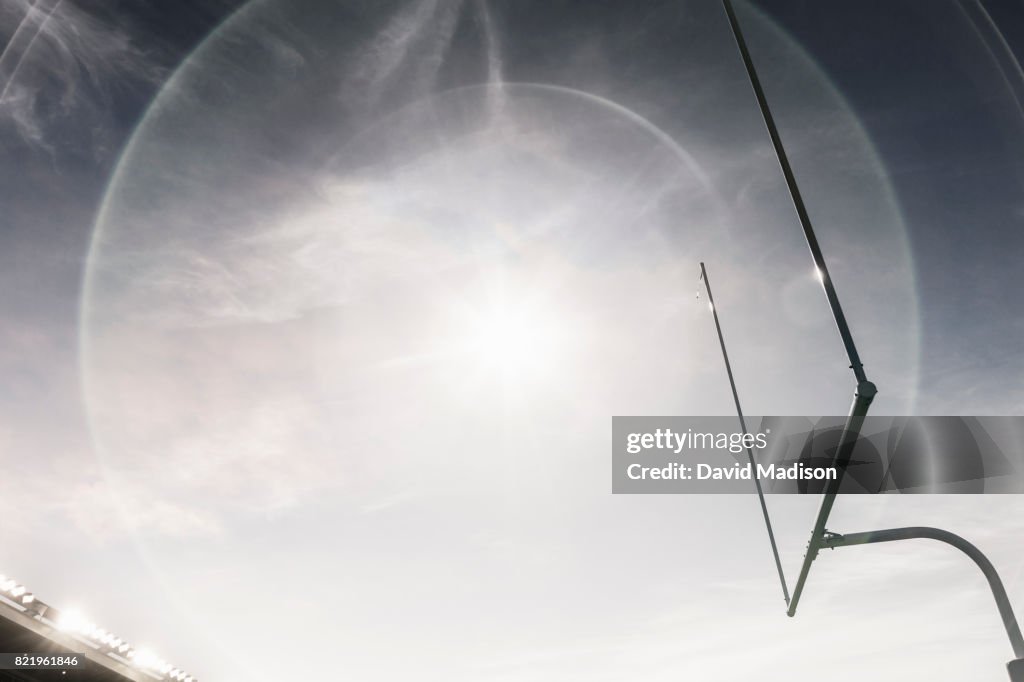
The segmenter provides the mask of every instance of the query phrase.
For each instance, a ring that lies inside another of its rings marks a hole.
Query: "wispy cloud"
[[[152,87],[165,77],[166,70],[152,47],[144,47],[133,35],[131,26],[118,22],[109,15],[100,15],[82,8],[79,4],[60,0],[15,0],[5,4],[0,13],[0,22],[12,36],[0,54],[0,123],[6,122],[24,143],[56,153],[58,149],[55,140],[59,139],[61,153],[76,149],[86,153],[104,155],[110,152],[121,132],[111,130],[117,96],[138,86]]]

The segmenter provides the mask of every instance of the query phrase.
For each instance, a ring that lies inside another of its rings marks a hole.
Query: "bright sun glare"
[[[465,337],[465,350],[473,369],[479,374],[500,378],[503,383],[533,382],[547,378],[556,370],[565,345],[566,335],[564,324],[548,307],[537,301],[515,300],[500,297],[474,310]]]

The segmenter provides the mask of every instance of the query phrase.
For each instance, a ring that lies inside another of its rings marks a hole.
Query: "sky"
[[[697,274],[706,261],[746,413],[769,415],[845,415],[855,386],[721,6],[713,1],[619,3],[468,0],[75,3],[69,0],[13,0],[0,7],[0,463],[6,472],[0,502],[3,570],[58,608],[72,608],[206,680],[319,679],[627,680],[780,678],[804,680],[999,678],[1011,652],[981,575],[951,549],[917,542],[826,552],[817,560],[797,618],[787,619],[754,496],[611,495],[611,415],[732,415],[732,400]],[[1024,249],[1024,8],[1018,2],[774,2],[736,3],[747,39],[869,376],[879,387],[875,414],[1024,414],[1022,268]],[[830,526],[840,531],[929,524],[963,534],[991,556],[1017,609],[1024,608],[1023,506],[1016,495],[841,498]],[[819,500],[775,495],[768,500],[789,580],[796,574]]]

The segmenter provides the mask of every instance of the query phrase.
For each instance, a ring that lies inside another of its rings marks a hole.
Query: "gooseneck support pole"
[[[1020,664],[1024,659],[1024,638],[1002,582],[995,568],[985,555],[975,546],[960,536],[944,530],[930,527],[908,527],[847,534],[837,534],[826,532],[822,542],[822,548],[833,548],[910,539],[931,539],[946,543],[960,550],[973,560],[981,570],[988,582],[1015,655],[1022,661],[1017,662],[1020,672],[1024,674],[1024,668]],[[1010,663],[1011,676],[1014,663]]]
[[[711,312],[712,312],[725,366],[742,432],[746,436],[748,432],[741,406],[719,319],[717,307],[715,305],[705,265],[702,261],[700,265],[701,271],[700,279],[704,282]],[[788,607],[790,598],[779,553],[759,476],[753,476],[754,481],[775,563],[785,601]],[[755,459],[752,449],[748,446],[747,453],[752,471],[756,469]]]
[[[826,262],[817,239],[780,136],[730,0],[723,0],[726,13],[744,65],[778,160],[816,269],[857,382],[853,403],[838,446],[834,462],[837,477],[829,481],[812,533],[803,564],[788,607],[787,615],[794,616],[811,567],[820,547],[827,521],[848,465],[864,419],[877,392],[875,385],[868,380],[828,270]]]
[[[824,495],[787,613],[794,617],[812,563],[822,548],[920,538],[928,538],[948,543],[966,553],[981,569],[990,585],[1017,659],[1007,665],[1012,682],[1024,682],[1024,640],[1001,581],[990,561],[974,546],[959,536],[939,529],[922,527],[884,530],[844,535],[828,533],[826,525],[863,423],[877,389],[867,378],[802,198],[731,2],[723,0],[724,8],[755,96],[778,159],[799,220],[857,382],[854,398],[835,456],[836,479],[830,481]]]

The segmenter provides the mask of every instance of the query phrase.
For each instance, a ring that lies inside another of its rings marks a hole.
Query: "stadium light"
[[[136,649],[125,640],[91,622],[77,609],[59,610],[43,602],[23,585],[0,574],[0,597],[25,614],[81,642],[121,663],[126,664],[158,680],[177,680],[181,682],[198,682],[197,678],[170,664],[146,648]]]

